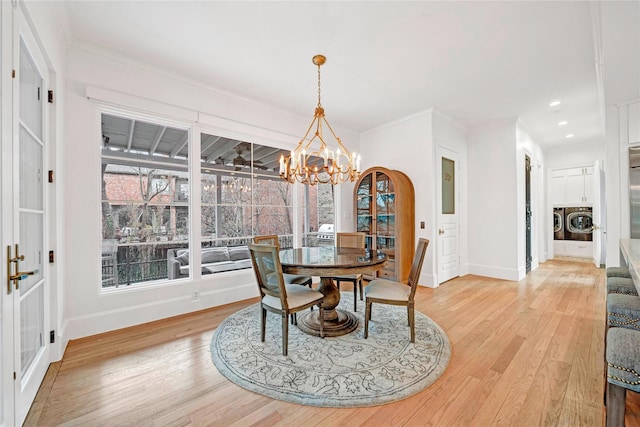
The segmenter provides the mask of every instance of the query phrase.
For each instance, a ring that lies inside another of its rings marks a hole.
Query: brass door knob
[[[438,232],[439,235],[441,235],[445,233],[445,231],[443,229],[439,229]]]

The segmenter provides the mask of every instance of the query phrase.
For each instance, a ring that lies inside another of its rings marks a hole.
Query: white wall
[[[623,154],[619,134],[618,108],[614,106],[606,106],[606,154],[605,165],[606,213],[606,228],[604,233],[605,239],[603,243],[606,249],[606,266],[620,266],[619,238],[630,236],[630,226],[627,221],[625,234],[622,233],[621,226],[629,216],[629,192],[621,187],[621,176],[622,170],[621,159],[626,159],[626,165],[628,169],[628,150],[625,158]],[[620,207],[624,199],[625,208]],[[623,210],[626,210],[626,214],[623,219]]]
[[[252,270],[204,276],[200,281],[170,282],[151,288],[142,287],[104,294],[100,294],[100,269],[99,258],[101,241],[100,188],[100,146],[101,124],[97,103],[87,98],[87,87],[101,88],[93,91],[113,102],[120,102],[150,114],[173,116],[179,113],[187,125],[193,117],[205,129],[220,135],[239,137],[258,143],[265,143],[284,148],[292,148],[307,127],[312,117],[297,116],[181,79],[132,60],[110,55],[98,54],[89,49],[74,47],[68,53],[67,101],[65,115],[68,131],[65,146],[64,160],[68,166],[61,186],[71,189],[62,200],[66,210],[64,220],[67,249],[61,257],[66,267],[64,279],[67,304],[64,311],[65,335],[72,339],[227,303],[246,298],[258,296]],[[336,128],[336,132],[344,141],[358,141],[358,135]],[[199,290],[200,299],[194,302],[191,297],[194,290]]]
[[[516,147],[516,119],[510,119],[473,128],[468,134],[468,215],[469,239],[468,245],[469,273],[511,280],[520,280],[518,253],[518,159]]]
[[[360,151],[367,154],[363,159],[363,170],[370,167],[379,166],[401,171],[407,175],[413,183],[415,194],[415,232],[416,240],[422,236],[434,243],[435,219],[435,189],[433,164],[432,123],[432,111],[429,110],[363,133],[360,142]],[[433,287],[434,281],[435,251],[430,245],[424,261],[420,284]],[[420,230],[418,226],[420,221],[426,221],[426,228]]]
[[[619,247],[619,238],[630,238],[630,203],[629,180],[629,148],[628,115],[627,104],[618,106],[607,106],[607,129],[606,152],[607,157],[605,183],[607,190],[606,198],[607,212],[606,245],[606,266],[619,266],[622,262]]]
[[[548,170],[578,167],[594,164],[596,160],[604,160],[605,156],[605,145],[603,140],[594,140],[594,141],[575,143],[576,144],[563,144],[547,148],[544,152],[546,160],[546,165]]]

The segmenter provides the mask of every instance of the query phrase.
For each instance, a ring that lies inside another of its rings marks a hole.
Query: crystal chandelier
[[[315,55],[312,60],[318,68],[318,101],[313,120],[307,131],[296,147],[289,156],[281,155],[279,175],[290,183],[299,182],[305,184],[314,185],[318,183],[325,183],[338,184],[348,181],[354,181],[360,176],[360,156],[354,152],[350,153],[343,145],[340,138],[336,135],[326,119],[321,102],[320,75],[320,66],[325,63],[327,57],[320,55]],[[336,148],[330,148],[325,141],[323,135],[323,122],[326,126],[337,143]],[[309,133],[314,129],[314,135],[308,140]],[[312,147],[313,141],[316,141],[316,146]]]

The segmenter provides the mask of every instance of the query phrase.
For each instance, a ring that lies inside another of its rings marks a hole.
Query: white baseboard
[[[468,268],[469,274],[471,274],[499,279],[507,280],[518,281],[520,277],[520,273],[519,269],[512,269],[501,267],[482,265],[472,264],[468,264]]]
[[[60,337],[62,344],[64,342],[63,351],[70,339],[71,340],[150,322],[226,304],[246,299],[257,297],[257,289],[255,283],[250,283],[227,288],[201,292],[200,296],[196,301],[189,295],[145,303],[113,310],[109,310],[71,318],[65,320],[63,326]]]
[[[427,287],[432,288],[437,288],[438,284],[436,280],[436,276],[434,274],[422,273],[418,281],[419,286]]]
[[[460,277],[470,274],[469,271],[469,264],[467,263],[465,263],[460,265]]]
[[[539,259],[536,257],[535,256],[532,260],[531,270],[533,271],[534,270],[538,268],[540,263]]]

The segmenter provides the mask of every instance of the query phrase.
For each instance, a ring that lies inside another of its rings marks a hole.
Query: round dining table
[[[339,336],[347,334],[356,329],[358,325],[358,320],[356,316],[348,311],[336,308],[340,301],[340,292],[331,277],[347,274],[372,274],[376,271],[383,268],[387,261],[387,256],[383,252],[352,248],[330,247],[302,247],[304,248],[285,249],[280,251],[280,259],[282,267],[284,273],[317,276],[321,277],[320,286],[316,289],[324,295],[323,303],[324,317],[324,336]],[[311,335],[320,336],[319,310],[315,310],[298,315],[297,323],[300,330]]]

